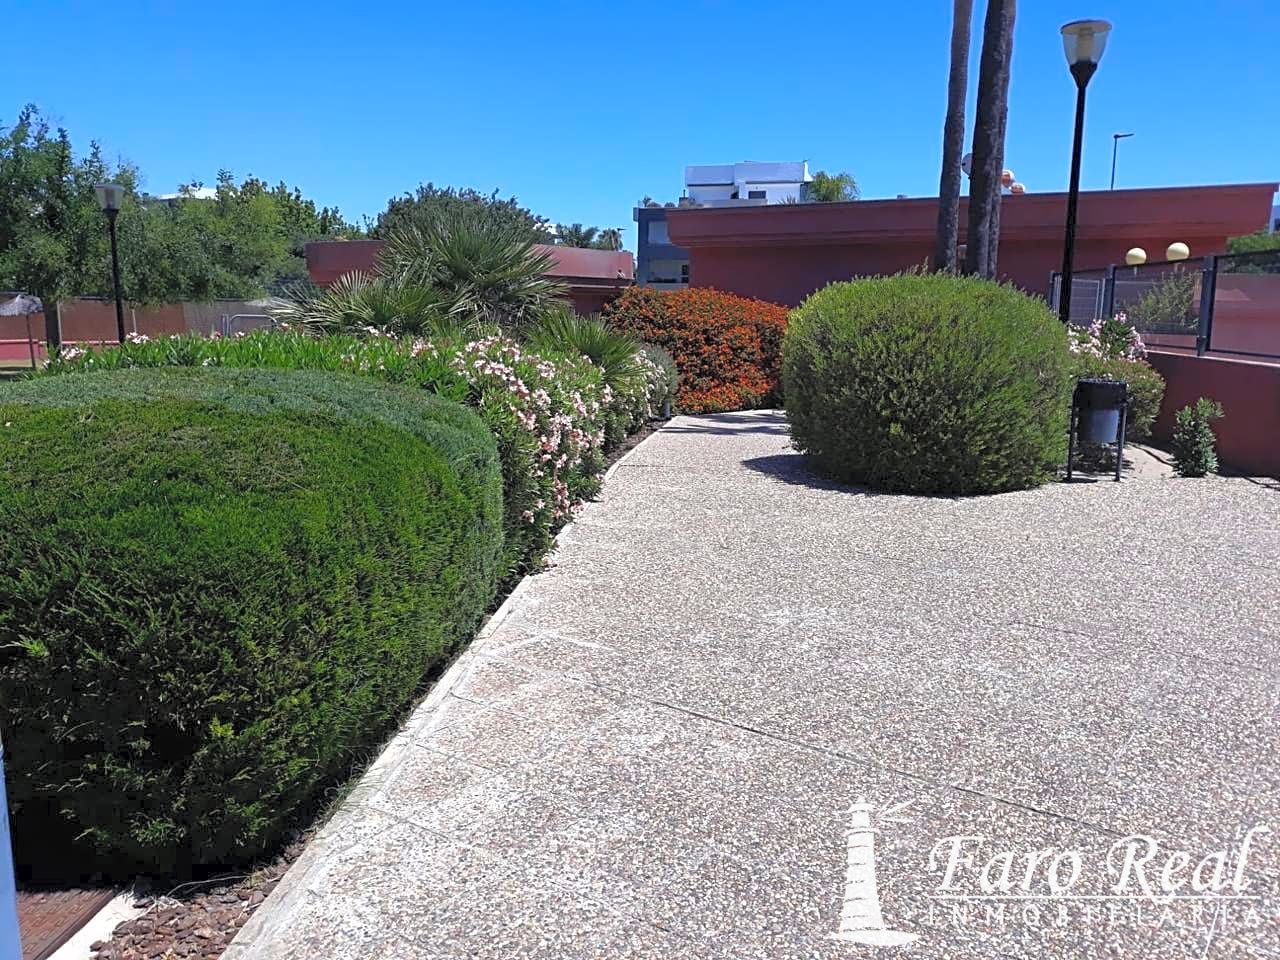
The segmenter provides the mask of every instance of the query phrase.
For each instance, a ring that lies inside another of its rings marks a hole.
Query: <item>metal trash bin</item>
[[[1116,465],[1115,480],[1120,481],[1123,458],[1124,438],[1130,401],[1127,382],[1103,379],[1083,378],[1078,381],[1073,394],[1069,431],[1069,447],[1066,479],[1071,480],[1076,443],[1114,444],[1116,448]]]

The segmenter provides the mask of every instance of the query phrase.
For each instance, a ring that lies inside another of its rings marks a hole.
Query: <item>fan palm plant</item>
[[[641,349],[640,341],[629,334],[612,329],[596,316],[579,316],[566,307],[550,310],[529,330],[526,339],[535,351],[542,353],[560,353],[585,356],[604,371],[605,382],[615,391],[632,385],[644,376],[635,356]]]
[[[444,312],[467,325],[478,323],[520,328],[536,320],[549,308],[562,301],[567,289],[561,281],[547,275],[556,264],[556,259],[506,223],[460,211],[446,211],[428,220],[406,225],[391,234],[379,258],[379,272],[394,284],[431,288]]]
[[[462,332],[462,327],[449,312],[444,298],[431,287],[376,277],[356,270],[339,277],[329,288],[295,297],[292,303],[271,312],[278,321],[297,324],[324,333],[376,332],[380,334],[422,336],[453,336]]]

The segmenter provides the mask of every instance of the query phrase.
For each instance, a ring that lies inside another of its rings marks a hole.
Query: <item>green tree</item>
[[[571,224],[556,224],[555,238],[561,245],[569,247],[587,248],[595,246],[596,239],[600,229],[596,227],[585,227],[580,222]]]
[[[1280,250],[1280,232],[1271,232],[1263,230],[1251,234],[1229,238],[1227,244],[1227,250],[1230,254],[1261,252],[1276,250]]]
[[[857,200],[861,194],[854,176],[846,172],[829,174],[824,171],[819,171],[814,174],[811,182],[806,185],[805,194],[807,200],[811,202],[839,202]]]
[[[0,129],[0,289],[24,291],[42,298],[50,340],[57,342],[56,303],[81,293],[103,294],[110,289],[106,229],[93,189],[95,184],[113,179],[132,189],[137,173],[127,165],[112,167],[103,159],[97,142],[91,143],[87,156],[76,159],[66,130],[54,130],[33,104],[21,109],[15,125]]]
[[[593,246],[599,249],[613,251],[622,250],[622,231],[618,228],[602,228]]]
[[[554,239],[561,246],[615,251],[622,249],[622,231],[618,228],[585,227],[580,223],[569,224],[556,224]]]
[[[437,187],[428,181],[414,192],[390,199],[386,210],[379,215],[368,231],[371,237],[387,239],[400,228],[424,224],[446,213],[461,213],[475,220],[486,220],[502,225],[533,243],[545,243],[551,241],[551,222],[521,206],[516,197],[500,198],[496,189],[490,194],[483,194],[470,188]]]
[[[117,222],[123,294],[134,303],[201,301],[222,297],[247,297],[280,291],[307,278],[303,247],[308,240],[359,233],[335,208],[320,208],[284,183],[272,187],[252,176],[237,184],[229,171],[220,171],[213,199],[196,196],[200,183],[188,184],[178,200],[164,201],[138,193],[139,172],[129,164],[108,165],[95,141],[85,156],[77,158],[66,130],[54,130],[33,104],[22,109],[13,128],[0,128],[0,289],[22,290],[39,296],[45,304],[49,339],[57,342],[57,302],[76,296],[111,296],[112,290],[107,229],[92,187],[99,182],[116,181],[127,191]]]

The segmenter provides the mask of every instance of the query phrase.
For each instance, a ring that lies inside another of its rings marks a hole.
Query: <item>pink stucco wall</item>
[[[1216,399],[1224,407],[1225,417],[1214,425],[1218,438],[1219,457],[1223,464],[1249,474],[1280,477],[1280,360],[1270,363],[1151,350],[1147,359],[1166,380],[1167,390],[1154,431],[1157,441],[1167,442],[1172,432],[1175,412],[1201,397]]]

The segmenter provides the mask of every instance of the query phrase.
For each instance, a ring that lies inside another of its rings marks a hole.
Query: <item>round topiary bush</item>
[[[784,396],[795,446],[812,457],[818,469],[836,479],[888,491],[936,494],[968,494],[1004,491],[1038,485],[1064,460],[1072,363],[1065,332],[1044,303],[1005,285],[947,275],[911,274],[833,284],[815,293],[791,314],[784,344]]]
[[[502,484],[493,437],[471,411],[418,391],[339,374],[294,371],[161,369],[79,374],[20,383],[0,390],[0,709],[19,862],[44,869],[182,872],[196,865],[247,860],[268,849],[323,790],[351,772],[396,724],[432,670],[473,631],[493,598],[502,550]]]

